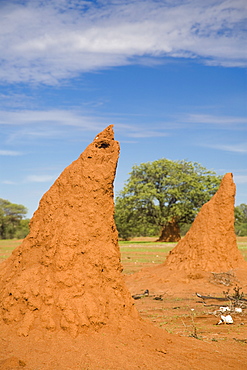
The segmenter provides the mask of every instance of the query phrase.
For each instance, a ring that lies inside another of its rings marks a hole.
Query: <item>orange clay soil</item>
[[[113,218],[113,185],[119,149],[118,143],[114,140],[112,126],[101,132],[78,159],[66,168],[51,188],[43,197],[31,223],[30,233],[8,259],[0,264],[0,369],[52,370],[89,369],[218,369],[219,365],[226,369],[246,369],[246,353],[237,344],[227,349],[219,343],[205,343],[196,339],[170,335],[163,330],[156,328],[140,318],[125,284],[121,273],[120,254],[117,242],[117,233]]]
[[[147,288],[158,293],[168,292],[170,294],[176,294],[191,293],[196,291],[200,291],[205,294],[210,294],[222,292],[222,284],[216,284],[220,278],[229,278],[231,281],[231,285],[238,284],[246,291],[247,289],[247,264],[238,249],[234,229],[234,211],[235,185],[232,179],[232,174],[228,173],[223,178],[219,189],[209,202],[204,204],[197,216],[190,229],[184,238],[180,240],[176,246],[170,253],[163,264],[156,267],[144,269],[137,273],[126,278],[127,285],[132,293]]]
[[[118,236],[113,217],[114,208],[113,199],[113,183],[119,151],[119,144],[114,140],[112,127],[109,127],[99,135],[77,160],[67,167],[40,201],[39,207],[31,221],[29,234],[22,243],[13,253],[11,257],[0,265],[1,288],[0,316],[7,325],[13,326],[20,335],[28,336],[33,327],[50,331],[63,330],[75,336],[86,328],[91,327],[97,328],[125,317],[137,317],[132,304],[130,295],[121,277],[120,252],[118,246]]]

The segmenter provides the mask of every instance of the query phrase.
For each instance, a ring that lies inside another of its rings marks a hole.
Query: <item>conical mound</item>
[[[212,273],[229,275],[229,279],[230,285],[239,282],[244,289],[247,285],[247,264],[237,246],[236,238],[234,230],[234,211],[235,187],[232,174],[228,173],[224,177],[216,194],[212,197],[210,201],[203,205],[200,211],[194,221],[190,229],[187,233],[170,252],[163,264],[154,267],[146,268],[130,276],[125,279],[128,287],[132,293],[141,290],[149,289],[153,292],[169,292],[169,294],[183,294],[185,290],[189,293],[197,291],[212,292],[212,284],[215,291],[222,291],[222,285],[214,280]]]
[[[119,153],[119,143],[114,140],[113,127],[109,126],[97,136],[76,161],[66,168],[41,200],[38,208],[31,221],[29,234],[20,246],[13,253],[11,257],[0,265],[0,318],[4,323],[16,327],[20,335],[27,336],[33,327],[39,327],[53,331],[61,329],[69,331],[74,337],[85,327],[97,328],[109,322],[113,323],[119,321],[121,317],[136,315],[130,295],[122,280],[121,274],[120,253],[118,246],[118,236],[114,221],[113,184]]]
[[[196,270],[220,272],[234,269],[244,264],[246,264],[237,246],[236,237],[234,230],[234,216],[235,186],[233,179],[232,173],[227,173],[223,178],[217,192],[210,201],[204,204],[193,223],[190,229],[186,235],[169,254],[164,264],[171,269],[178,270],[184,270],[193,272]]]

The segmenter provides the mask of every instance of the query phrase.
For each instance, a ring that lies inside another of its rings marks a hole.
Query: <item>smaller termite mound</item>
[[[209,272],[217,272],[228,271],[242,266],[246,264],[237,246],[236,237],[234,230],[234,205],[236,188],[233,179],[232,173],[227,173],[223,178],[218,190],[211,200],[204,204],[193,223],[190,229],[185,236],[170,253],[164,263],[164,267],[168,267],[172,270],[182,270],[193,273],[197,270]]]

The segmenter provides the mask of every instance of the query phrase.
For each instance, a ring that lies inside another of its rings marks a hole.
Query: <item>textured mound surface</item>
[[[173,269],[179,269],[193,272],[196,270],[220,272],[230,270],[238,267],[244,264],[247,266],[237,246],[236,237],[234,230],[234,213],[235,185],[232,178],[232,174],[228,173],[223,178],[219,189],[209,202],[203,205],[201,209],[187,234],[170,253],[163,265]]]
[[[82,329],[90,326],[99,327],[109,322],[113,323],[118,318],[128,315],[135,315],[130,295],[124,285],[121,276],[120,254],[117,242],[118,235],[114,224],[113,183],[119,152],[119,144],[114,139],[112,127],[110,126],[98,135],[79,158],[66,168],[46,194],[41,198],[40,204],[31,221],[30,233],[9,259],[0,265],[0,317],[5,323],[17,326],[19,334],[27,336],[31,328],[41,327],[49,330],[66,329],[74,336]]]
[[[234,211],[235,185],[232,178],[232,174],[228,173],[223,178],[219,189],[209,202],[203,205],[186,236],[178,242],[176,246],[170,253],[164,263],[158,266],[151,268],[145,268],[137,273],[130,276],[126,277],[126,282],[132,293],[142,290],[148,289],[157,293],[166,292],[170,294],[178,294],[185,291],[189,294],[194,293],[197,291],[212,293],[212,283],[215,284],[214,290],[221,292],[226,288],[222,285],[217,286],[217,281],[212,273],[225,274],[229,272],[233,284],[239,283],[243,289],[247,288],[247,265],[242,255],[238,249],[234,229]]]

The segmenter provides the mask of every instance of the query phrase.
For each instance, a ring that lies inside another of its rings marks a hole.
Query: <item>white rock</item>
[[[235,310],[236,313],[242,313],[242,308],[238,307],[236,307]]]
[[[217,325],[222,324],[233,324],[233,320],[231,316],[232,315],[226,315],[228,316],[221,315],[221,319],[218,323]]]
[[[219,310],[222,312],[230,311],[230,308],[227,306],[222,306],[222,308],[221,306]]]
[[[231,315],[229,315],[225,316],[221,315],[221,319],[225,322],[224,323],[228,324],[232,324],[233,323],[233,319],[232,319]]]

